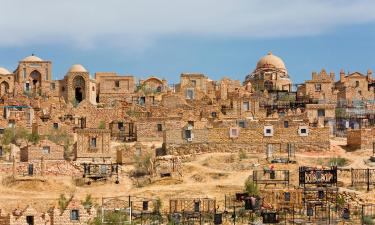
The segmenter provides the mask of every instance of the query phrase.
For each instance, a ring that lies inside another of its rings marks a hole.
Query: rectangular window
[[[51,90],[55,90],[56,86],[56,84],[55,83],[51,83]]]
[[[244,111],[249,111],[250,110],[250,106],[249,102],[243,102],[243,107]]]
[[[162,131],[162,124],[157,124],[157,131],[160,131],[158,132]]]
[[[273,126],[271,125],[267,126],[265,126],[264,129],[264,136],[268,137],[273,136],[274,130],[273,131]]]
[[[238,124],[238,126],[242,128],[246,128],[246,122],[244,121],[239,121]]]
[[[321,84],[315,84],[315,90],[317,91],[321,91]]]
[[[9,128],[14,128],[15,126],[15,121],[13,120],[9,120],[8,125]]]
[[[217,117],[217,113],[215,112],[211,112],[211,114],[212,118],[216,118]]]
[[[115,81],[115,87],[118,88],[120,87],[120,82],[119,81]]]
[[[91,138],[90,144],[91,148],[96,148],[97,144],[97,141],[96,137],[92,137],[94,138]]]
[[[122,130],[124,127],[124,123],[123,122],[119,122],[118,125],[118,129]]]
[[[237,138],[239,135],[239,129],[236,127],[232,128],[230,128],[230,138]]]
[[[289,125],[288,121],[284,121],[284,128],[288,128],[289,126]]]
[[[197,86],[196,85],[196,80],[192,80],[191,82],[193,87]]]
[[[145,105],[145,99],[146,101],[145,97],[140,97],[138,101],[140,106],[141,104],[142,106]]]
[[[360,85],[359,81],[354,82],[356,83],[355,86],[355,87],[359,87],[359,83]]]
[[[25,91],[30,91],[30,84],[29,83],[25,83]]]
[[[34,216],[26,216],[26,221],[27,225],[34,225]]]
[[[45,80],[48,80],[48,68],[46,68],[45,71]]]
[[[53,123],[53,127],[54,129],[58,129],[59,127],[58,123]]]
[[[3,148],[4,147],[0,146],[0,157],[4,156],[3,155]]]
[[[79,219],[79,210],[71,210],[70,216],[70,220],[74,221],[78,221]]]
[[[325,109],[318,109],[318,117],[324,117],[325,115]]]
[[[26,68],[23,68],[22,73],[23,80],[24,79],[26,79]]]
[[[42,149],[43,153],[44,154],[49,154],[50,152],[50,146],[43,146],[43,151]]]
[[[190,99],[190,100],[194,99],[194,90],[192,89],[187,89],[186,92],[186,99]]]
[[[192,134],[191,136],[192,132],[191,130],[185,130],[185,138],[187,139],[191,139],[192,138]]]

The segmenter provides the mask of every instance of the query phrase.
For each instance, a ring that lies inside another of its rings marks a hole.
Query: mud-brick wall
[[[286,151],[288,142],[294,144],[296,151],[318,151],[327,150],[330,148],[329,135],[329,128],[320,128],[310,127],[308,136],[300,136],[298,133],[298,126],[288,127],[290,128],[274,127],[274,135],[271,137],[265,137],[264,134],[263,127],[248,128],[240,129],[238,138],[229,138],[229,128],[193,129],[194,138],[191,142],[187,142],[183,137],[182,130],[167,130],[165,134],[167,140],[165,143],[167,150],[169,154],[187,154],[209,152],[236,152],[240,150],[243,150],[247,152],[264,152],[268,143],[275,145],[275,149],[284,150]]]
[[[373,142],[375,142],[375,128],[371,129],[364,129],[352,130],[348,130],[347,139],[347,144],[349,148],[354,149],[369,149],[373,148]]]

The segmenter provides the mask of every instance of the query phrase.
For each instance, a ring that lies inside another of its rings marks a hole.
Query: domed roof
[[[12,73],[6,69],[2,67],[0,67],[0,75],[7,75]]]
[[[87,70],[80,64],[75,64],[71,66],[68,72],[87,72]]]
[[[268,54],[260,59],[257,64],[256,69],[265,68],[275,68],[283,70],[286,72],[286,68],[285,65],[283,61],[280,57],[273,55],[272,52],[269,52]]]
[[[38,57],[33,54],[30,56],[28,56],[21,61],[39,62],[44,60],[42,60],[42,59]]]

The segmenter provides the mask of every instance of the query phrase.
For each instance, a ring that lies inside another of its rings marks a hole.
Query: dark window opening
[[[97,144],[97,141],[95,137],[93,138],[91,138],[90,145],[92,148],[96,148]]]
[[[53,127],[54,129],[58,129],[59,128],[58,123],[53,123]]]
[[[245,121],[239,121],[238,124],[238,126],[242,128],[246,128],[246,125]]]
[[[75,98],[79,104],[83,99],[83,95],[82,90],[80,87],[76,87],[78,88],[75,88]]]
[[[118,129],[122,130],[123,128],[124,130],[124,123],[122,122],[118,122]]]
[[[146,98],[143,96],[144,97],[140,97],[138,101],[139,104],[141,105],[145,105]]]
[[[355,87],[359,87],[359,81],[356,81]]]
[[[217,116],[217,113],[215,112],[211,112],[211,116],[214,118],[218,117]]]
[[[158,132],[162,131],[162,124],[157,124],[157,131],[160,131]]]
[[[26,216],[26,223],[29,225],[34,225],[34,216]]]
[[[77,210],[71,210],[70,217],[70,219],[75,221],[79,220],[79,211]]]
[[[284,128],[288,128],[289,126],[289,125],[288,121],[284,121]]]
[[[120,82],[119,81],[115,81],[115,87],[118,88],[120,87]]]
[[[307,132],[307,129],[303,129],[305,128],[301,129],[301,133],[304,134],[308,133]]]
[[[318,109],[318,117],[324,117],[325,115],[325,110],[323,109]]]
[[[186,139],[190,139],[192,135],[190,134],[192,134],[191,130],[185,130],[185,137]]]

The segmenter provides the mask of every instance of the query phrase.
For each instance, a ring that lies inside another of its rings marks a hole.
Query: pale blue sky
[[[38,0],[33,1],[19,0],[0,0],[0,66],[11,70],[15,69],[19,60],[32,53],[42,58],[53,62],[53,79],[61,79],[72,64],[81,63],[92,73],[112,70],[121,74],[131,74],[139,78],[143,78],[153,75],[168,79],[172,83],[177,83],[181,72],[200,72],[216,80],[226,76],[243,81],[244,77],[253,70],[259,58],[271,51],[284,60],[292,80],[297,84],[311,78],[311,71],[320,71],[323,67],[328,71],[332,70],[337,74],[342,67],[347,72],[359,71],[365,74],[368,68],[375,69],[375,1],[371,0],[270,0],[266,1],[256,0],[165,0],[155,1],[139,0],[135,1],[119,0],[100,1],[96,0],[68,0],[60,1]]]

